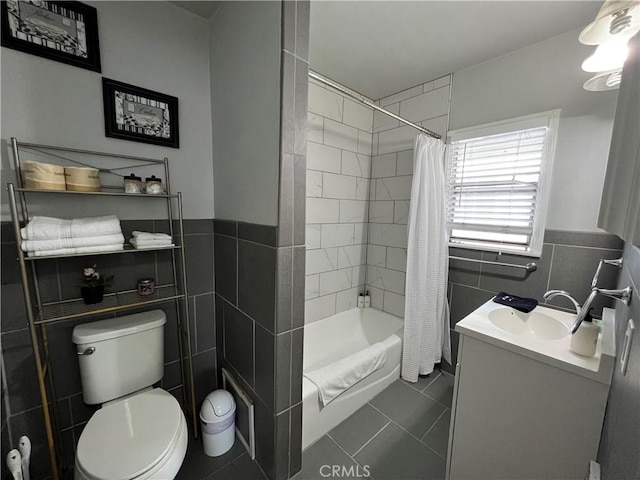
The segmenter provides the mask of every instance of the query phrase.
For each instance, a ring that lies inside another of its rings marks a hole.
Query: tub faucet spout
[[[601,295],[616,299],[627,305],[629,304],[631,297],[631,287],[627,287],[623,289],[605,289],[594,287],[584,304],[578,313],[575,321],[571,329],[572,335],[576,332],[589,311],[590,307],[596,296]]]

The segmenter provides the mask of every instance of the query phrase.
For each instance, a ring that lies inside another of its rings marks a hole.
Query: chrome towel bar
[[[467,261],[469,262],[487,264],[501,266],[511,267],[525,270],[530,273],[537,270],[537,264],[532,262],[525,265],[517,264],[513,264],[501,262],[496,262],[484,260],[468,258],[451,256],[448,258],[455,260]]]

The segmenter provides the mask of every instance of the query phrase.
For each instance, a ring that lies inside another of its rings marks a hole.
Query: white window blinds
[[[501,133],[485,134],[497,128],[477,128],[486,135],[457,140],[455,133],[449,146],[448,169],[448,222],[451,245],[496,251],[540,254],[542,235],[540,229],[544,230],[544,225],[540,225],[541,208],[546,190],[541,190],[541,182],[550,150],[550,130],[547,117],[546,125],[523,127],[523,121],[515,121],[511,124],[500,124]],[[519,130],[504,131],[515,128],[520,126]]]

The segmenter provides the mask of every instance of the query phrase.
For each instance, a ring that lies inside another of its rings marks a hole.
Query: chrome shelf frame
[[[29,150],[84,166],[91,166],[79,160],[70,159],[56,152],[64,152],[101,158],[100,171],[109,173],[139,167],[163,168],[167,191],[171,193],[168,159],[156,159],[32,143],[21,142],[12,137],[11,142],[17,182],[7,184],[13,231],[17,247],[17,257],[37,376],[53,480],[59,480],[66,466],[59,420],[47,328],[51,324],[84,317],[88,319],[97,315],[168,302],[174,302],[177,316],[178,344],[183,391],[183,401],[192,423],[194,437],[197,438],[198,417],[195,402],[188,294],[187,288],[184,231],[181,193],[153,194],[131,194],[107,185],[101,187],[115,191],[87,192],[29,189],[24,187],[21,169],[20,152]],[[166,217],[170,236],[174,239],[176,246],[144,249],[126,248],[122,251],[34,257],[29,257],[20,249],[21,239],[20,229],[29,219],[27,196],[69,195],[157,199],[166,201]],[[100,255],[116,255],[168,251],[171,257],[172,283],[156,287],[156,293],[141,298],[135,289],[107,294],[101,304],[87,305],[80,299],[46,303],[42,301],[38,286],[38,260],[59,259]],[[102,161],[110,158],[133,163],[111,169],[103,167]]]

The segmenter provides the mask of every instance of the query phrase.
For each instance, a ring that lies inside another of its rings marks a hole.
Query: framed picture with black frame
[[[7,0],[1,2],[1,42],[2,46],[101,73],[97,12],[95,8],[76,1],[49,1],[33,0],[27,1]]]
[[[102,77],[103,89],[105,129],[106,136],[115,138],[159,145],[175,148],[179,148],[178,99],[179,98],[109,79]]]

